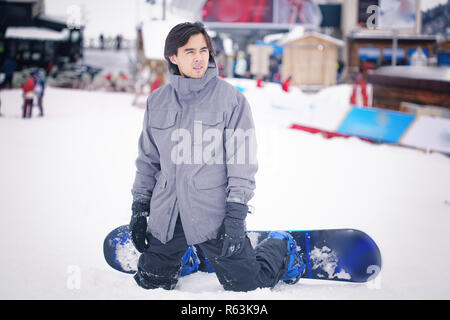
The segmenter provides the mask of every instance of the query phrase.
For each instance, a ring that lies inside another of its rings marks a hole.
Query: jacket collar
[[[216,65],[214,61],[210,61],[207,70],[202,78],[190,78],[175,74],[171,72],[169,74],[169,80],[173,88],[180,94],[185,95],[202,90],[210,80],[214,79],[218,76],[218,71]]]

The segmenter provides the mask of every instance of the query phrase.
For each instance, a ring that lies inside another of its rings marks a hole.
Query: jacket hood
[[[169,73],[169,80],[173,88],[180,94],[184,95],[189,94],[193,92],[197,92],[201,90],[205,87],[207,83],[213,79],[217,78],[218,74],[218,70],[214,61],[209,61],[207,70],[202,78],[190,78],[183,76],[175,74],[172,72]]]

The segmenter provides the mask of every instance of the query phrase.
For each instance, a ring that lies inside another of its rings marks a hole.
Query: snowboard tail
[[[303,278],[352,282],[366,282],[376,277],[381,270],[381,255],[379,249],[373,239],[364,232],[354,229],[326,229],[322,230],[294,230],[288,231],[296,240],[303,262],[307,265]],[[140,254],[135,248],[131,240],[128,225],[123,225],[111,231],[104,240],[103,249],[106,262],[114,269],[123,272],[133,274],[137,271],[137,264]],[[183,258],[184,261],[194,261],[194,264],[188,264],[189,272],[182,272],[182,276],[198,271],[214,272],[208,261],[201,251],[199,247],[193,245]],[[247,235],[254,247],[268,237],[270,231],[248,231]],[[198,262],[194,259],[198,257]],[[196,252],[195,256],[192,251]]]

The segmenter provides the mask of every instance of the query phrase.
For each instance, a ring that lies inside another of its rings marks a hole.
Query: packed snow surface
[[[351,228],[363,230],[375,240],[381,250],[383,262],[382,270],[378,277],[366,284],[354,284],[324,280],[302,280],[293,286],[280,283],[273,289],[260,289],[246,293],[225,292],[214,274],[198,273],[180,279],[175,291],[145,290],[138,287],[131,276],[111,269],[103,259],[102,247],[104,238],[113,228],[129,222],[131,205],[131,187],[134,179],[138,137],[140,133],[144,110],[131,106],[133,95],[122,93],[92,92],[67,89],[47,88],[44,99],[45,117],[39,118],[35,108],[33,119],[21,119],[21,90],[1,90],[0,145],[0,223],[3,229],[0,235],[1,268],[0,275],[0,299],[297,299],[450,299],[450,159],[444,155],[384,144],[373,144],[354,138],[335,138],[331,139],[287,128],[293,121],[332,131],[336,120],[344,116],[348,106],[350,86],[333,86],[315,94],[308,95],[295,88],[289,93],[283,92],[278,84],[266,84],[262,90],[252,81],[228,80],[243,88],[252,108],[257,133],[259,170],[257,174],[255,196],[250,203],[257,211],[247,219],[248,230]]]

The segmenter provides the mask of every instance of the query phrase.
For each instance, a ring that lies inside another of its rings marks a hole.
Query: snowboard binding
[[[267,238],[273,238],[282,240],[286,240],[286,245],[288,253],[287,260],[287,265],[286,270],[280,280],[281,280],[287,284],[296,284],[304,274],[306,269],[306,265],[303,262],[300,255],[300,251],[298,250],[296,241],[289,233],[281,231],[274,231],[269,234]]]
[[[181,275],[179,276],[183,277],[189,275],[189,274],[197,272],[200,264],[200,261],[198,257],[194,246],[189,246],[189,247],[185,254],[183,255],[182,260],[182,268]]]

